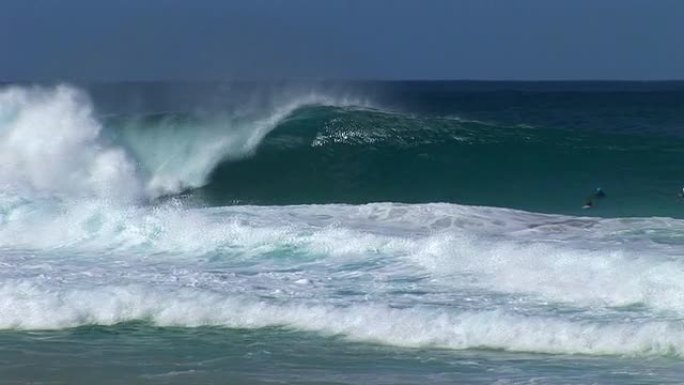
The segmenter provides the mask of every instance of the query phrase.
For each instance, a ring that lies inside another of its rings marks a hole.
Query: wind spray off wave
[[[94,116],[92,107],[86,95],[72,88],[60,86],[53,89],[13,87],[0,91],[0,183],[5,190],[17,190],[22,194],[49,195],[53,194],[63,197],[84,197],[93,196],[98,198],[132,200],[140,198],[142,193],[140,180],[134,162],[123,149],[107,140],[103,133],[103,128]]]
[[[399,103],[367,97],[375,107],[335,92],[314,92],[246,85],[228,89],[226,99],[196,91],[197,104],[189,103],[186,86],[167,94],[166,85],[107,85],[105,92],[68,87],[7,87],[0,95],[0,362],[36,362],[56,366],[50,351],[72,360],[120,365],[122,357],[133,357],[124,367],[160,362],[163,383],[188,380],[178,373],[179,358],[198,361],[192,370],[221,373],[236,366],[261,369],[263,362],[298,360],[305,368],[340,369],[355,374],[435,372],[472,375],[483,383],[495,383],[512,371],[534,372],[516,383],[556,383],[537,373],[555,373],[563,384],[599,383],[585,376],[606,368],[605,379],[634,364],[671,367],[677,382],[684,363],[684,225],[678,166],[682,142],[680,137],[573,129],[577,119],[557,120],[557,116],[581,116],[592,128],[606,121],[605,108],[593,109],[575,96],[555,93],[537,96],[557,110],[545,116],[514,92],[452,93],[442,84],[427,101],[406,99],[416,85],[396,85]],[[585,197],[600,185],[607,195],[590,210],[580,209]],[[657,129],[663,118],[649,105],[641,113]],[[426,111],[420,107],[435,104],[445,111]],[[16,367],[0,366],[0,377]],[[518,112],[501,110],[502,100]],[[630,96],[622,111],[633,111]],[[589,368],[577,375],[577,364]]]
[[[214,168],[222,161],[238,159],[252,155],[266,135],[294,111],[306,105],[345,104],[351,101],[328,97],[311,91],[294,94],[283,97],[267,108],[239,107],[230,113],[217,112],[209,116],[190,115],[183,118],[173,114],[156,119],[145,114],[99,119],[92,103],[85,92],[70,86],[63,85],[52,88],[44,87],[9,87],[0,91],[0,146],[1,154],[0,183],[11,189],[20,189],[23,193],[57,195],[63,198],[93,197],[113,200],[132,201],[153,198],[203,186]]]

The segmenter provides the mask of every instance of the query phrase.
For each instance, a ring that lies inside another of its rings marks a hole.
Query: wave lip
[[[125,125],[122,141],[132,152],[149,178],[147,182],[147,191],[150,196],[158,196],[172,194],[188,189],[198,188],[207,184],[210,174],[221,162],[237,160],[252,156],[267,135],[294,112],[306,106],[337,105],[352,105],[361,102],[339,98],[335,98],[315,93],[301,94],[262,110],[249,108],[245,111],[229,114],[219,114],[180,124],[164,120],[152,126],[140,127],[134,120]]]
[[[251,156],[267,134],[297,109],[310,105],[334,105],[338,106],[364,104],[359,101],[342,97],[334,97],[313,91],[284,94],[264,107],[248,105],[226,106],[227,112],[209,115],[192,114],[186,118],[178,118],[172,114],[163,114],[163,119],[149,119],[144,116],[116,116],[102,121],[98,119],[89,96],[83,91],[69,85],[60,85],[55,87],[23,87],[13,86],[0,89],[0,161],[4,165],[0,170],[0,185],[19,190],[22,194],[53,195],[69,198],[93,197],[121,201],[152,199],[205,185],[211,173],[220,162]]]

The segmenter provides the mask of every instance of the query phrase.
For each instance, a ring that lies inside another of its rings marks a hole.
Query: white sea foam
[[[108,206],[99,201],[82,201],[75,205],[44,206],[39,202],[19,202],[5,203],[0,230],[0,247],[6,249],[33,250],[38,260],[55,249],[82,255],[106,253],[122,258],[148,259],[155,262],[198,264],[198,257],[220,258],[228,263],[249,260],[256,263],[282,259],[293,253],[319,265],[316,278],[321,280],[351,265],[358,269],[355,276],[382,277],[411,280],[429,277],[432,285],[445,292],[475,291],[497,295],[513,295],[541,305],[552,303],[584,308],[612,308],[639,305],[657,311],[684,313],[684,261],[679,256],[679,247],[650,243],[647,235],[622,244],[614,243],[614,234],[635,226],[657,230],[665,224],[671,230],[683,226],[680,220],[645,219],[635,223],[600,219],[569,219],[564,217],[530,214],[510,210],[446,205],[409,205],[393,204],[262,207],[239,206],[227,208],[193,209],[171,204],[154,207],[132,207]],[[376,280],[374,286],[380,292],[397,288]],[[298,285],[315,289],[316,285]],[[276,283],[272,290],[282,289]]]
[[[347,306],[313,305],[305,303],[278,304],[244,297],[228,297],[215,293],[190,288],[169,290],[146,286],[100,286],[76,289],[45,287],[39,284],[23,282],[4,282],[0,288],[0,329],[52,329],[94,324],[108,325],[135,320],[144,320],[160,326],[217,326],[235,328],[256,328],[279,326],[328,334],[338,334],[354,340],[413,347],[431,346],[457,349],[482,348],[529,352],[582,354],[653,355],[681,355],[684,351],[684,330],[678,322],[616,322],[608,323],[565,320],[548,317],[536,317],[502,311],[469,311],[461,312],[427,307],[395,308],[377,304],[362,304]]]
[[[94,117],[92,108],[86,96],[73,88],[61,86],[52,89],[28,88],[11,88],[0,91],[0,183],[4,189],[19,189],[25,194],[29,191],[39,194],[55,194],[72,197],[94,196],[109,199],[113,198],[129,200],[136,198],[139,192],[139,184],[134,164],[122,149],[103,140],[101,136],[102,127]]]
[[[336,98],[314,92],[303,92],[290,95],[262,110],[248,108],[198,121],[197,125],[176,127],[163,120],[149,127],[138,127],[109,134],[95,115],[93,106],[86,93],[73,87],[63,85],[52,88],[42,87],[11,87],[0,89],[0,184],[5,189],[18,189],[22,195],[58,195],[63,198],[93,197],[128,201],[176,193],[185,189],[199,187],[205,184],[210,173],[221,161],[246,157],[253,153],[266,135],[295,110],[305,105],[355,105],[364,103],[342,97]],[[113,137],[119,138],[120,143],[112,142]]]
[[[254,328],[278,325],[327,334],[341,334],[351,339],[407,346],[437,346],[458,349],[479,347],[533,352],[600,354],[683,354],[684,332],[678,322],[684,312],[684,261],[681,250],[684,221],[665,218],[625,219],[578,218],[528,213],[514,210],[444,204],[313,205],[258,207],[193,208],[174,200],[149,206],[141,203],[146,198],[205,183],[208,174],[222,159],[249,156],[268,132],[300,105],[327,103],[318,95],[295,98],[271,109],[198,130],[192,135],[183,130],[157,142],[154,128],[124,142],[115,142],[94,116],[93,108],[84,93],[69,87],[43,88],[7,88],[0,93],[0,328],[45,329],[146,320],[159,325],[243,327]]]

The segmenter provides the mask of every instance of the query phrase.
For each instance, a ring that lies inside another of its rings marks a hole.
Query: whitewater
[[[679,156],[678,136],[635,137],[629,132],[566,130],[470,114],[410,109],[366,92],[343,92],[329,88],[269,89],[266,103],[262,93],[244,93],[214,111],[150,110],[114,113],[98,103],[98,92],[70,85],[46,86],[11,85],[0,89],[0,363],[0,383],[197,383],[219,381],[246,383],[454,383],[510,384],[677,383],[684,367],[684,220],[679,218],[676,175],[651,171]],[[582,161],[588,151],[615,166],[605,177],[587,176]],[[597,178],[609,196],[590,211],[580,209],[587,191],[591,192]],[[543,168],[549,152],[555,155],[553,178]]]

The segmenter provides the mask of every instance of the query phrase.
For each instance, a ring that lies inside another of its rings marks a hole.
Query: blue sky
[[[529,80],[626,79],[640,80],[684,79],[684,0],[299,0],[121,0],[108,2],[84,0],[3,0],[0,4],[0,80],[206,80],[229,79],[484,79]]]

